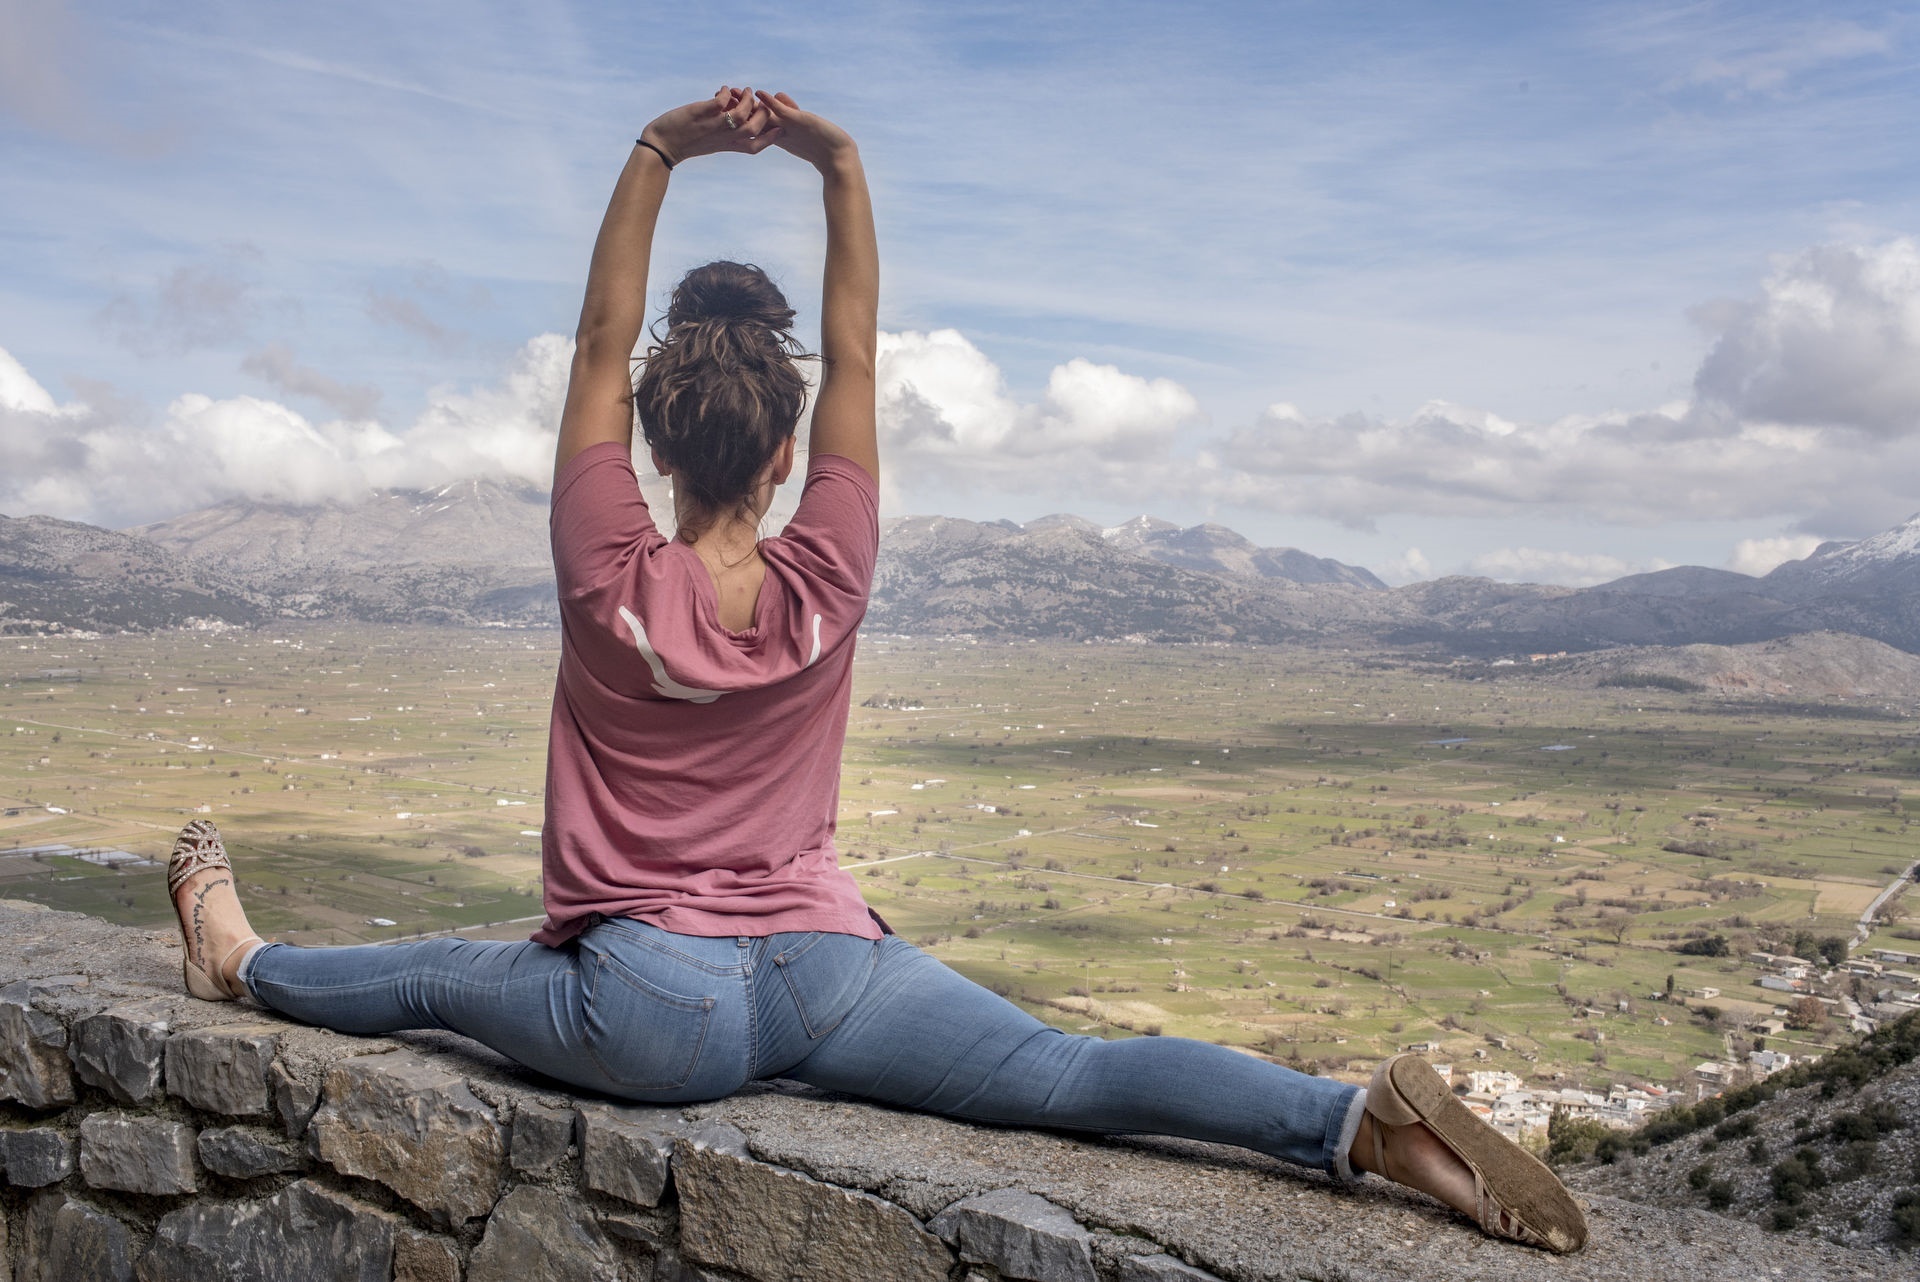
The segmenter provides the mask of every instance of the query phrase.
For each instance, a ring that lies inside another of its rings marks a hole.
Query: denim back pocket
[[[869,982],[877,959],[878,942],[850,935],[817,932],[797,938],[773,958],[775,966],[781,971],[808,1037],[815,1040],[832,1031],[848,1013]]]
[[[690,989],[697,993],[710,981],[697,967],[676,961],[658,950],[639,950],[631,962],[646,965],[653,975],[649,978],[600,942],[581,939],[580,963],[586,985],[584,1047],[607,1080],[633,1091],[665,1091],[684,1087],[693,1075],[711,1023],[715,997],[689,995],[673,989]]]

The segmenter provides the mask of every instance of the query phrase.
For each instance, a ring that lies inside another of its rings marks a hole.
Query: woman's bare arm
[[[813,164],[822,176],[827,231],[822,317],[822,380],[814,405],[809,445],[810,453],[842,455],[857,463],[877,479],[879,467],[875,413],[879,263],[870,198],[857,146],[843,130],[821,117],[800,110],[788,95],[758,95],[780,135],[778,145]]]
[[[649,259],[659,211],[667,189],[669,166],[655,147],[678,163],[699,155],[728,150],[755,153],[777,142],[781,133],[750,90],[723,87],[713,98],[671,110],[650,123],[633,149],[615,187],[593,250],[556,451],[555,474],[580,451],[598,443],[615,442],[632,447],[631,358],[644,322]],[[726,125],[729,113],[737,124]]]

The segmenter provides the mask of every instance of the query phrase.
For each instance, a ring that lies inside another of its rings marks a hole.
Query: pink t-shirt
[[[766,569],[751,628],[735,632],[719,624],[713,580],[692,547],[659,534],[641,495],[627,447],[605,442],[580,452],[557,475],[552,500],[551,531],[562,622],[562,648],[552,716],[542,848],[546,921],[532,939],[555,946],[585,929],[590,914],[638,919],[677,933],[715,937],[820,930],[877,938],[881,933],[850,875],[838,867],[833,838],[857,629],[866,609],[878,545],[877,486],[866,470],[842,456],[812,455],[799,508],[783,533],[758,544]]]

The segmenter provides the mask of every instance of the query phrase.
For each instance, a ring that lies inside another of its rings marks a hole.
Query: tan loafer
[[[1401,1053],[1380,1064],[1368,1088],[1365,1110],[1390,1127],[1422,1122],[1473,1172],[1476,1222],[1488,1234],[1561,1253],[1577,1252],[1587,1241],[1588,1229],[1582,1208],[1547,1166],[1493,1129],[1455,1097],[1445,1080],[1420,1056]],[[1385,1170],[1383,1130],[1373,1126],[1376,1169]]]

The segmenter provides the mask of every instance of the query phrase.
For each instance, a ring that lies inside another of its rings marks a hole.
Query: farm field
[[[1575,1085],[1675,1081],[1696,1062],[1726,1056],[1733,1022],[1777,1010],[1745,953],[1852,934],[1868,903],[1913,862],[1920,729],[1904,710],[1877,705],[1792,706],[1651,688],[1577,689],[1554,681],[1549,665],[1462,666],[1348,653],[1192,646],[996,644],[873,637],[862,641],[839,815],[842,860],[895,930],[1061,1027],[1111,1036],[1169,1034],[1207,1038],[1326,1072],[1358,1071],[1398,1047],[1432,1042],[1439,1058]],[[0,895],[171,931],[159,864],[183,821],[204,812],[223,827],[259,930],[298,943],[367,942],[449,931],[522,938],[538,919],[542,765],[557,633],[308,626],[264,631],[8,640],[0,654]],[[1920,935],[1903,892],[1870,937],[1888,948]],[[1728,956],[1678,955],[1678,944],[1718,934]],[[1812,1050],[1790,1032],[1774,1049]]]

